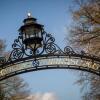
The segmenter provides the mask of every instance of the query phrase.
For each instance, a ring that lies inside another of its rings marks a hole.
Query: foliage
[[[77,46],[81,48],[81,47],[87,52],[94,54],[99,54],[100,56],[100,43],[99,45],[100,41],[100,1],[98,0],[76,0],[76,3],[79,5],[76,7],[77,9],[72,11],[73,18],[74,22],[74,24],[71,29],[70,31],[70,35],[71,39],[70,42],[75,46]]]
[[[30,91],[26,91],[26,86],[28,85],[24,83],[24,82],[20,77],[16,76],[5,80],[1,82],[0,83],[1,88],[2,86],[2,90],[5,96],[5,98],[9,99],[10,100],[24,100],[27,96],[28,98],[29,92]]]
[[[100,77],[99,76],[95,76],[95,75],[89,73],[82,72],[80,73],[80,77],[79,81],[78,79],[76,83],[82,86],[81,91],[85,91],[84,95],[82,97],[83,100],[99,100],[100,98]],[[87,93],[86,91],[87,89]]]
[[[93,54],[99,56],[100,56],[100,0],[74,0],[75,2],[73,3],[76,3],[76,7],[74,9],[74,6],[71,10],[73,18],[73,21],[72,26],[70,30],[70,43],[71,43],[73,47],[78,47],[76,48],[80,49],[82,48],[86,53]],[[80,79],[76,82],[83,86],[82,88],[84,89],[84,86],[86,90],[86,85],[89,91],[86,93],[84,93],[83,100],[99,100],[100,98],[100,77],[98,77],[94,75],[88,73],[82,72],[80,74]]]
[[[23,79],[18,76],[16,76],[11,78],[10,78],[0,82],[0,100],[24,100],[25,99],[26,100],[26,97],[28,97],[30,92],[27,90],[27,85],[24,81]],[[0,57],[5,56],[3,55],[7,56],[9,54],[7,53],[5,54],[4,50],[5,46],[5,42],[2,40],[0,40]]]

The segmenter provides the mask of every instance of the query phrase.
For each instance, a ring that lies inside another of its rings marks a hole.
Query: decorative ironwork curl
[[[36,58],[35,61],[34,59],[32,63],[33,65],[35,67],[39,66],[39,62]]]
[[[55,38],[50,34],[47,34],[46,32],[46,38],[49,39],[45,42],[48,43],[54,43],[55,42]]]
[[[64,53],[68,55],[69,53],[69,55],[74,54],[75,54],[74,50],[69,46],[66,46],[64,49]]]
[[[55,39],[51,34],[47,34],[46,32],[45,42],[43,43],[45,44],[44,48],[46,53],[49,54],[61,54],[63,52],[57,44],[55,44]]]
[[[11,59],[9,60],[14,60],[18,59],[23,58],[23,56],[24,54],[22,49],[18,48],[14,49],[11,53]]]
[[[0,65],[6,62],[6,58],[4,57],[0,57]]]
[[[24,54],[24,50],[25,50],[24,46],[22,42],[22,38],[24,38],[20,35],[19,37],[18,35],[18,39],[15,39],[13,44],[12,45],[13,50],[11,52],[10,56],[8,60],[8,62],[13,61],[18,59],[23,58]]]
[[[18,36],[18,39],[15,39],[13,45],[12,43],[12,47],[13,49],[18,48],[23,48],[22,41],[23,36],[22,38],[22,36]]]
[[[45,48],[46,53],[50,54],[54,54],[56,52],[56,48],[54,44],[52,43],[48,43]]]

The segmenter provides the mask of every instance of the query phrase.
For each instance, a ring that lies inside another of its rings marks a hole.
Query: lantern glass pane
[[[37,37],[41,37],[41,30],[39,29],[35,29],[36,38]]]
[[[29,27],[25,29],[25,33],[28,35],[30,35],[34,34],[34,28]]]

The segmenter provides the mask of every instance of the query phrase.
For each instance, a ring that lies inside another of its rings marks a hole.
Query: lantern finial
[[[28,18],[32,17],[30,12],[27,13]]]

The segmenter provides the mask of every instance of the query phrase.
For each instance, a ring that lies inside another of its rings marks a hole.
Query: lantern
[[[28,48],[32,49],[34,52],[38,47],[39,49],[42,45],[43,35],[43,25],[37,23],[37,19],[33,18],[29,12],[28,14],[28,18],[24,19],[23,23],[24,21],[24,25],[20,27],[19,31],[22,33],[23,41],[22,39],[23,43],[24,45],[25,43],[25,47]]]

